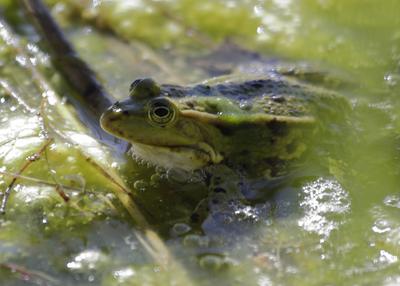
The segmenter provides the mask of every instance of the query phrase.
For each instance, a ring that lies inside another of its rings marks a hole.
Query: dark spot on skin
[[[296,142],[292,142],[286,146],[286,151],[287,149],[288,154],[294,153],[296,150],[298,146],[297,146]]]
[[[233,127],[225,126],[216,126],[219,130],[221,133],[222,134],[226,136],[232,136],[235,132],[237,129]]]
[[[202,84],[195,86],[194,90],[195,89],[198,92],[204,95],[210,95],[211,87],[208,85],[203,85]]]
[[[192,102],[188,102],[186,103],[189,108],[192,109],[194,108],[194,103]]]
[[[212,204],[219,204],[219,201],[217,199],[213,199],[212,202]]]
[[[220,183],[222,178],[218,176],[216,177],[215,178],[215,183],[218,184]]]
[[[192,222],[196,223],[199,222],[200,216],[199,214],[195,213],[193,213],[190,218]]]
[[[254,82],[250,82],[250,85],[254,88],[258,89],[263,87],[263,85],[262,81],[252,81]]]
[[[216,187],[215,189],[214,187],[214,192],[217,193],[226,193],[226,190],[220,187]]]
[[[270,167],[269,168],[271,173],[270,173],[272,177],[278,176],[282,170],[285,170],[286,165],[287,161],[280,159],[276,157],[271,157],[269,158],[264,159],[265,164]]]
[[[270,121],[266,124],[269,129],[271,130],[271,134],[277,136],[284,136],[288,134],[288,127],[286,122],[280,122],[274,119]]]
[[[107,120],[110,122],[114,122],[120,120],[120,118],[118,117],[112,117]]]

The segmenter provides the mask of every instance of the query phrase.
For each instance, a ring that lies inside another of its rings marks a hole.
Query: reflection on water
[[[300,195],[302,198],[300,205],[304,211],[304,217],[299,220],[299,226],[303,227],[306,231],[314,232],[326,238],[330,235],[331,231],[338,229],[341,224],[344,223],[344,215],[349,213],[351,205],[349,195],[336,180],[320,178],[319,179],[304,186]],[[342,216],[342,220],[338,219]]]

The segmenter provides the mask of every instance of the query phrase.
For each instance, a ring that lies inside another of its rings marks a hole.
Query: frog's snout
[[[119,102],[116,102],[106,110],[103,112],[100,118],[100,125],[105,131],[109,131],[111,123],[117,120],[118,120],[119,117],[118,112],[115,111],[121,108],[119,106],[118,108]]]

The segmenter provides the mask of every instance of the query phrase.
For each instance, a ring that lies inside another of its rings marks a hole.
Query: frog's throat
[[[181,169],[187,171],[197,170],[211,164],[219,164],[224,158],[209,145],[202,142],[194,146],[157,146],[133,142],[131,149],[133,157],[143,160],[155,166],[160,166],[167,169]]]

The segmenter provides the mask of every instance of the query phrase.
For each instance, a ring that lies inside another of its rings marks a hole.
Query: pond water
[[[205,80],[212,72],[228,70],[238,64],[227,47],[236,46],[276,61],[308,62],[338,74],[350,82],[353,87],[340,90],[353,106],[351,111],[340,110],[337,114],[346,119],[349,128],[323,145],[323,152],[310,157],[300,176],[274,186],[267,197],[236,208],[232,221],[206,219],[201,225],[193,226],[188,223],[188,213],[205,194],[206,189],[201,179],[182,184],[182,174],[144,167],[123,155],[115,155],[105,146],[100,145],[76,119],[73,109],[65,105],[63,98],[73,93],[50,63],[49,58],[30,24],[25,22],[15,1],[1,0],[0,30],[0,187],[3,192],[26,162],[32,162],[16,181],[5,214],[0,219],[0,285],[212,285],[400,285],[400,99],[400,1],[351,0],[347,1],[321,0],[237,0],[100,1],[47,1],[54,15],[83,59],[91,65],[114,98],[126,97],[130,83],[137,77],[150,76],[161,82],[185,84]],[[95,161],[117,175],[131,189],[143,215],[152,229],[160,235],[162,241],[152,240],[159,247],[143,242],[150,239],[139,220],[132,221],[109,179],[90,161]],[[167,266],[162,264],[164,247],[170,255]],[[219,64],[211,73],[210,63]],[[30,157],[42,149],[39,158]]]

